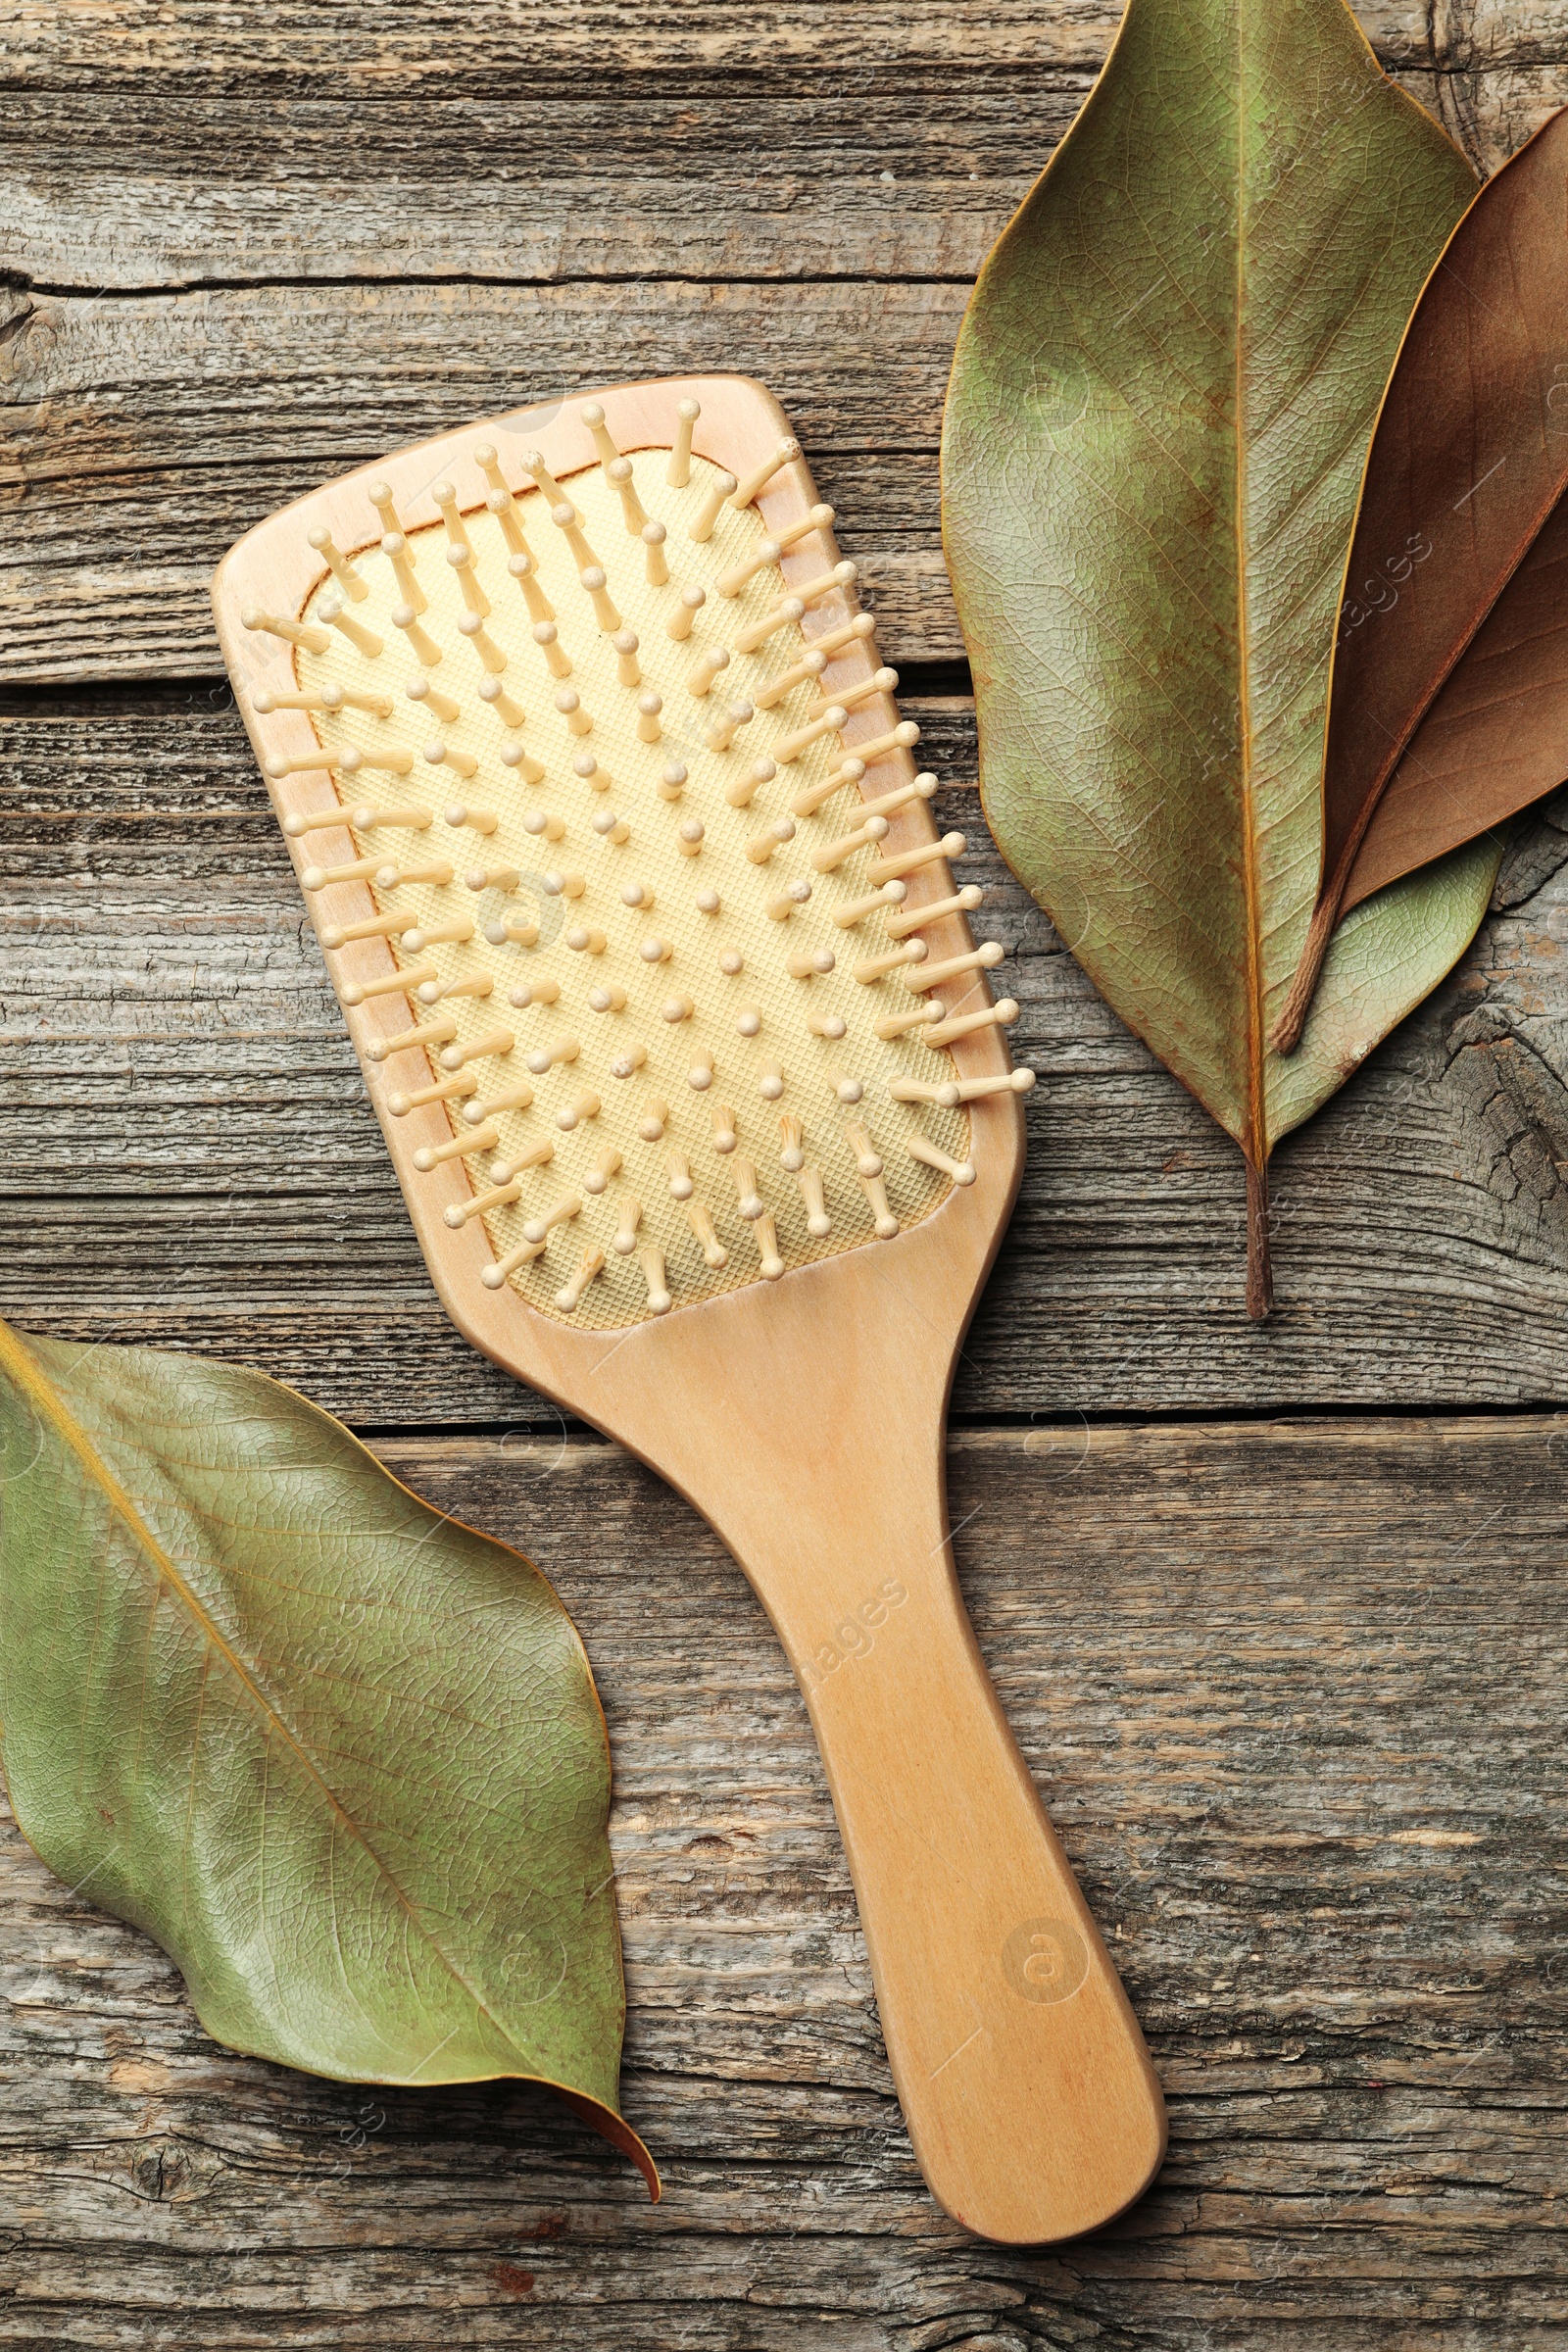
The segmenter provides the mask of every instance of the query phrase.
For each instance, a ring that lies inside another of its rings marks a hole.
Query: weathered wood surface
[[[630,2169],[533,2093],[365,2094],[220,2051],[195,2029],[175,1974],[150,1944],[49,1878],[11,1830],[0,1840],[1,2343],[28,2347],[613,2345],[617,2352],[1015,2352],[1052,2343],[1310,2352],[1544,2352],[1568,2327],[1561,2189],[1564,2152],[1563,1499],[1568,1421],[1532,1418],[966,1434],[952,1448],[952,1512],[966,1590],[989,1664],[1139,2006],[1172,2103],[1172,2153],[1157,2189],[1118,2228],[1056,2253],[986,2249],[946,2224],[924,2196],[891,2094],[852,1899],[804,1711],[746,1586],[701,1522],[613,1447],[453,1438],[383,1444],[383,1458],[436,1503],[528,1547],[556,1582],[589,1641],[612,1732],[618,1791],[613,1832],[631,2000],[624,2102],[664,2167],[666,2201],[650,2209]]]
[[[196,2029],[171,1966],[0,1833],[0,2343],[10,2346],[581,2345],[589,2352],[1006,2352],[1072,2343],[1135,2352],[1537,2352],[1568,2343],[1562,2183],[1562,1425],[1516,1408],[1568,1400],[1568,807],[1522,826],[1490,919],[1465,965],[1276,1163],[1280,1314],[1259,1333],[1241,1312],[1242,1194],[1230,1147],[1104,1009],[983,840],[967,704],[917,699],[948,819],[968,827],[1047,1100],[1035,1099],[1028,1187],[960,1372],[951,1508],[986,1654],[1150,2032],[1176,2127],[1159,2188],[1117,2230],[1052,2255],[1004,2254],[954,2231],[925,2198],[891,2096],[847,1880],[802,1708],[738,1572],[669,1494],[471,1356],[434,1306],[215,657],[204,581],[220,549],[279,500],[393,443],[593,377],[700,366],[754,368],[786,400],[905,669],[960,652],[938,550],[935,453],[944,376],[967,277],[1088,87],[1116,22],[1114,0],[492,5],[18,0],[0,32],[6,157],[0,222],[0,680],[121,680],[0,703],[1,1308],[33,1329],[199,1348],[272,1370],[370,1432],[400,1476],[538,1556],[583,1626],[610,1714],[631,2007],[626,2099],[666,2171],[666,2204],[543,2100],[507,2090],[371,2099],[220,2052]],[[1490,170],[1568,94],[1561,0],[1370,0],[1358,13],[1386,61]],[[1311,1412],[1335,1421],[1120,1428],[1104,1416]]]
[[[1116,22],[1114,6],[837,10],[538,8],[473,22],[460,10],[148,8],[139,0],[22,7],[0,64],[13,158],[0,251],[0,493],[24,526],[0,550],[0,680],[217,674],[205,584],[222,549],[273,507],[398,443],[591,379],[719,367],[760,374],[791,412],[896,662],[962,653],[939,550],[936,463],[942,392],[967,280],[1084,96]],[[1568,95],[1554,8],[1481,0],[1431,8],[1389,0],[1360,12],[1386,60],[1489,168]]]
[[[6,60],[29,103],[18,134],[26,169],[12,225],[29,282],[56,294],[344,278],[487,280],[969,277],[1081,100],[1109,41],[1118,11],[1100,5],[1046,19],[1031,3],[1016,10],[898,10],[823,11],[808,30],[796,10],[786,30],[771,10],[721,9],[721,44],[704,36],[700,11],[628,11],[622,33],[604,43],[603,73],[559,87],[564,62],[584,37],[577,10],[527,10],[502,28],[458,18],[436,32],[424,11],[413,42],[354,9],[243,22],[242,56],[210,15],[162,17],[133,46],[113,41],[114,11],[92,9],[90,42],[73,38],[74,11],[53,9]],[[1526,12],[1461,12],[1394,6],[1360,12],[1388,64],[1488,168],[1568,92],[1568,81]],[[531,78],[543,70],[558,83],[542,107]]]
[[[14,1152],[1,1181],[8,1231],[0,1299],[28,1328],[207,1349],[259,1364],[362,1426],[506,1422],[539,1406],[461,1343],[434,1300],[238,718],[218,693],[145,693],[34,708],[2,723],[7,902],[0,923],[0,1069]],[[972,786],[957,782],[938,806],[976,845],[964,867],[992,887],[985,928],[1013,952],[999,980],[1024,1006],[1017,1051],[1042,1072],[1024,1198],[964,1357],[956,1399],[959,1416],[1568,1398],[1568,808],[1527,824],[1504,877],[1500,909],[1453,978],[1275,1161],[1278,1313],[1261,1331],[1243,1312],[1243,1186],[1235,1150],[1108,1011],[989,844]],[[967,704],[913,701],[937,773],[972,778],[975,748]]]
[[[844,551],[860,562],[890,660],[948,658],[963,651],[937,547],[937,443],[947,369],[966,292],[963,284],[812,282],[796,287],[657,283],[529,285],[363,283],[256,286],[112,300],[13,296],[12,368],[0,438],[14,448],[0,482],[26,486],[13,511],[26,532],[7,539],[0,590],[0,679],[218,674],[207,582],[223,549],[267,513],[386,449],[556,392],[564,383],[731,368],[762,377],[802,432],[821,493],[842,513]]]

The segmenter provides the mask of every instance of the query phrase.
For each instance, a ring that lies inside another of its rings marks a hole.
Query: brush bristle
[[[595,1328],[622,1327],[908,1228],[971,1176],[967,1118],[949,1056],[924,1039],[921,901],[958,907],[941,850],[889,856],[880,796],[926,794],[864,636],[849,635],[852,578],[819,528],[800,529],[782,559],[767,545],[792,519],[774,482],[772,522],[720,497],[726,477],[704,458],[646,448],[555,480],[524,450],[479,446],[461,485],[433,485],[443,520],[407,533],[380,484],[361,548],[318,544],[328,564],[289,635],[295,682],[325,753],[321,774],[292,789],[290,829],[322,870],[371,858],[377,921],[326,936],[345,1002],[384,996],[387,1033],[408,1031],[404,990],[421,1036],[383,1065],[388,1109],[440,1102],[452,1141],[417,1153],[416,1165],[466,1159],[474,1195],[447,1223],[482,1216],[494,1255],[487,1283],[511,1282],[539,1312]],[[944,1017],[989,1005],[978,956],[938,1002]],[[822,637],[840,640],[825,669],[802,659]],[[330,924],[339,904],[328,884],[317,906]],[[323,826],[339,803],[355,821]]]

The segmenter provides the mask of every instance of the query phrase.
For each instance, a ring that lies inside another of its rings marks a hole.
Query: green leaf
[[[1274,1069],[1270,1094],[1271,1140],[1276,1141],[1306,1120],[1369,1054],[1385,1034],[1440,983],[1475,933],[1494,886],[1506,837],[1489,833],[1391,885],[1346,916],[1331,940],[1313,1011],[1299,1052]]]
[[[1112,1005],[1211,1111],[1260,1172],[1275,1140],[1318,1105],[1469,943],[1492,886],[1487,858],[1458,858],[1373,902],[1322,991],[1297,1066],[1268,1052],[1266,1033],[1299,956],[1320,875],[1322,747],[1334,628],[1363,462],[1381,397],[1411,305],[1476,185],[1468,165],[1435,124],[1383,75],[1342,0],[1131,0],[1114,51],[1078,120],[986,264],[959,334],[944,430],[944,524],[949,564],[976,680],[984,806],[1003,851]]]
[[[0,1757],[22,1832],[58,1875],[154,1936],[179,1964],[206,2031],[228,2045],[337,2080],[417,2085],[518,2076],[552,2085],[658,2180],[616,2105],[624,2002],[607,1827],[611,1771],[604,1724],[582,1643],[548,1583],[526,1559],[437,1513],[403,1488],[331,1417],[258,1374],[150,1350],[24,1342],[0,1324]]]

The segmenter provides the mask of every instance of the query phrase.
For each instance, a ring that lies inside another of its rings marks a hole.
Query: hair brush
[[[924,2178],[955,2219],[1000,2241],[1056,2240],[1105,2222],[1145,2188],[1163,2152],[1163,2106],[1137,2025],[985,1674],[957,1589],[945,1506],[943,1437],[953,1363],[1021,1178],[1026,1072],[1014,1069],[985,976],[1002,950],[974,943],[965,918],[982,897],[950,876],[963,837],[938,836],[892,688],[796,442],[760,385],[722,377],[628,385],[489,420],[341,478],[257,527],[223,560],[213,588],[220,634],[432,1278],[459,1330],[494,1360],[634,1450],[703,1512],[745,1567],[800,1680],[819,1741],[856,1886],[892,2070]]]

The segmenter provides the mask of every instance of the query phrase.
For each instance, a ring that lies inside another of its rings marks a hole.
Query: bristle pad
[[[412,750],[414,770],[401,776],[364,765],[338,780],[345,808],[428,806],[435,820],[417,831],[380,825],[354,838],[393,867],[451,864],[453,881],[375,887],[376,904],[437,934],[414,956],[393,940],[347,949],[332,960],[340,988],[383,968],[386,954],[469,987],[415,1014],[457,1031],[457,1050],[512,1031],[513,1050],[467,1060],[481,1103],[532,1084],[532,1102],[495,1112],[501,1145],[466,1160],[477,1194],[490,1170],[549,1141],[554,1156],[525,1170],[520,1198],[481,1213],[497,1260],[517,1254],[527,1225],[562,1196],[582,1195],[580,1211],[507,1277],[537,1311],[583,1328],[621,1328],[654,1312],[640,1254],[613,1247],[624,1194],[642,1203],[641,1244],[662,1250],[675,1309],[886,1235],[845,1137],[847,1124],[868,1130],[882,1158],[888,1209],[906,1230],[951,1193],[951,1178],[907,1152],[916,1136],[961,1164],[969,1156],[965,1111],[889,1099],[894,1078],[943,1079],[953,1066],[912,1032],[884,1043],[874,1020],[916,1004],[897,971],[872,987],[856,981],[854,964],[888,946],[880,912],[845,931],[833,911],[865,897],[874,842],[824,873],[811,855],[858,825],[860,795],[851,785],[787,835],[790,800],[834,772],[881,708],[846,742],[829,732],[747,796],[746,780],[839,678],[853,683],[868,664],[858,643],[714,748],[739,705],[797,662],[809,641],[793,619],[749,656],[735,652],[701,697],[687,681],[790,593],[779,566],[767,563],[733,599],[714,586],[767,536],[758,510],[723,508],[710,539],[694,545],[687,526],[710,503],[717,469],[694,457],[687,487],[670,488],[662,449],[632,456],[634,487],[647,513],[667,527],[668,584],[649,584],[643,541],[628,534],[621,493],[598,465],[562,482],[577,520],[564,530],[510,451],[501,456],[533,564],[531,612],[503,522],[468,486],[458,497],[473,554],[455,566],[442,524],[410,533],[425,606],[417,624],[442,655],[434,668],[391,618],[404,594],[377,538],[351,553],[368,590],[355,617],[384,643],[374,659],[335,628],[326,652],[295,654],[299,682],[393,694],[388,720],[353,709],[312,714],[326,750]],[[777,1253],[761,1249],[754,1195],[742,1202],[714,1137],[713,1102],[732,1105],[740,1150],[753,1164]],[[806,1170],[820,1175],[830,1231],[812,1234],[798,1169],[780,1165],[784,1114],[800,1122]],[[439,720],[404,687],[425,669],[461,715]],[[504,696],[526,716],[512,729],[479,695],[502,654]],[[688,637],[673,641],[665,623],[690,586],[708,591]],[[425,1072],[406,1054],[371,1084],[407,1093]],[[485,925],[538,923],[537,945],[490,944]],[[555,612],[555,664],[534,635],[540,592]],[[624,1155],[617,1181],[584,1188],[609,1149]],[[888,761],[867,776],[866,792],[889,789],[907,768]],[[671,1196],[671,1154],[690,1163],[693,1195]],[[802,576],[823,569],[821,540],[801,541]],[[845,618],[837,594],[813,615],[812,635]],[[604,1268],[580,1287],[565,1278],[599,1247]],[[726,1261],[699,1240],[692,1209],[710,1218]],[[832,955],[835,968],[798,979],[789,968]],[[467,887],[468,874],[518,878],[513,888]],[[649,744],[648,696],[662,697],[659,741]],[[657,1141],[645,1133],[652,1102],[668,1106]],[[606,578],[583,585],[583,542]],[[446,1106],[455,1138],[470,1134],[456,1101]],[[564,819],[564,832],[526,827],[529,816]],[[307,611],[338,588],[326,572]]]

